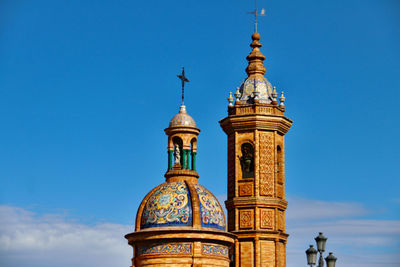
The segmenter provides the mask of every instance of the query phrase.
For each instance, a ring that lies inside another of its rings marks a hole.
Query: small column
[[[183,149],[183,165],[182,169],[188,169],[188,154],[189,150],[187,149]]]
[[[188,148],[186,156],[187,158],[187,169],[190,170],[191,168],[191,162],[190,155],[190,151]]]
[[[173,150],[168,150],[168,170],[171,170],[173,166],[173,160],[174,162],[173,157]]]
[[[192,170],[195,171],[196,171],[196,158],[197,152],[191,152],[192,156]]]

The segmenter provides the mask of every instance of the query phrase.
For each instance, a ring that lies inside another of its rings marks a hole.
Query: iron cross
[[[182,73],[181,75],[177,75],[177,76],[182,82],[182,106],[184,103],[184,90],[185,82],[189,82],[189,81],[185,75],[184,67],[182,67]]]

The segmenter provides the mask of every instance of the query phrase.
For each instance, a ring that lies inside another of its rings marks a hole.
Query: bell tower
[[[235,245],[234,254],[235,267],[286,267],[286,244],[288,236],[285,229],[285,212],[287,205],[285,198],[285,182],[284,137],[293,122],[285,116],[285,98],[282,92],[279,98],[276,90],[264,76],[266,69],[263,62],[266,58],[261,52],[260,34],[256,32],[252,35],[251,52],[247,57],[248,63],[246,70],[248,76],[235,93],[235,102],[231,93],[228,99],[228,116],[220,121],[221,126],[228,138],[228,192],[226,206],[228,213],[228,231],[237,235],[238,241]]]

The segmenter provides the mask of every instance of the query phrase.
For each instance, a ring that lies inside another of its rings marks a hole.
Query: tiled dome
[[[187,114],[185,105],[181,105],[179,112],[179,113],[174,116],[171,120],[169,126],[170,128],[175,127],[192,127],[196,128],[196,124],[194,120],[191,116]]]
[[[159,227],[180,227],[184,226],[193,227],[193,217],[200,215],[201,223],[201,227],[206,228],[212,228],[225,231],[226,223],[224,213],[221,206],[215,196],[209,191],[198,183],[180,181],[178,182],[167,182],[156,187],[150,195],[143,200],[144,207],[141,213],[140,229]],[[189,192],[196,192],[195,200]],[[199,206],[194,209],[194,205]],[[199,212],[200,214],[193,213]]]
[[[258,98],[260,103],[264,103],[269,104],[272,102],[272,97],[271,95],[273,91],[273,88],[269,81],[264,77],[260,78],[247,78],[241,85],[239,91],[241,95],[240,100],[241,101],[245,103],[253,103],[254,99],[254,93],[255,91],[259,92],[259,94]]]

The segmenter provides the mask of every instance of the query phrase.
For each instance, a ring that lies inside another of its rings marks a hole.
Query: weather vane
[[[183,66],[182,69],[182,74],[176,76],[182,81],[182,105],[184,105],[184,90],[185,82],[189,82],[189,81],[185,75],[185,71]]]
[[[250,14],[254,14],[255,18],[255,32],[257,32],[257,17],[260,16],[266,16],[265,10],[263,7],[260,12],[261,13],[258,13],[257,6],[257,0],[255,0],[255,10],[251,12],[247,12]]]

